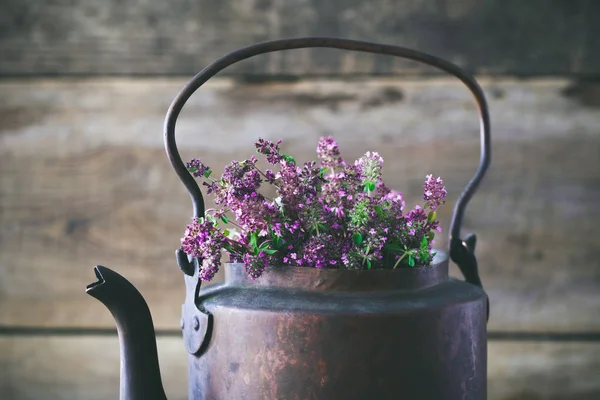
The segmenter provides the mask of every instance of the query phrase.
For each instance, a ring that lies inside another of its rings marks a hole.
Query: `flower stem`
[[[397,269],[396,268],[399,264],[409,252],[404,252],[404,254],[398,259],[393,268],[393,269]]]
[[[227,238],[226,240],[231,243],[233,243],[243,248],[247,248],[249,249],[250,247],[240,242],[233,239]]]
[[[368,257],[368,255],[370,250],[370,246],[367,246],[366,252],[364,253],[362,265],[364,266],[365,263]]]
[[[274,186],[278,189],[280,189],[280,188],[277,184],[268,182],[269,180],[269,179],[266,175],[266,174],[262,172],[259,168],[255,166],[254,168],[266,179],[268,183],[272,184]],[[266,199],[266,196],[265,197]]]
[[[245,229],[241,226],[235,222],[231,220],[229,220],[229,224],[230,223],[235,226],[239,228],[244,232],[246,233],[247,232],[246,229]]]
[[[228,218],[228,223],[230,223],[235,226],[242,230],[242,232],[246,232],[246,229],[245,229],[241,226],[232,220],[229,220]],[[230,209],[232,208],[224,208],[223,210],[225,213],[233,211]],[[213,211],[216,212],[216,210],[212,208],[211,209],[207,209],[206,212],[207,214],[209,211]]]

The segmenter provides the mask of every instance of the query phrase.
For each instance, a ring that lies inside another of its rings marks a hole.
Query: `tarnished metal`
[[[198,298],[201,285],[201,281],[198,276],[199,275],[198,260],[193,260],[189,261],[187,256],[181,249],[177,249],[176,256],[180,268],[184,271],[191,271],[192,275],[184,274],[184,278],[186,289],[186,297],[182,309],[181,328],[183,332],[184,343],[189,354],[200,356],[207,347],[211,337],[213,321],[213,316],[196,302]]]
[[[448,253],[438,252],[431,266],[388,270],[341,270],[270,266],[258,280],[250,280],[240,264],[225,264],[225,283],[200,289],[199,259],[190,259],[180,248],[176,253],[177,264],[184,273],[186,296],[182,309],[181,327],[189,359],[189,398],[194,400],[271,399],[301,400],[308,399],[423,399],[466,400],[485,399],[487,370],[486,320],[489,315],[489,304],[478,274],[474,234],[461,239],[460,232],[465,209],[490,164],[490,126],[488,109],[483,92],[475,80],[458,67],[441,59],[407,48],[334,38],[298,38],[261,43],[238,50],[214,62],[193,78],[176,97],[167,113],[164,129],[165,146],[169,160],[191,195],[194,216],[204,215],[204,200],[198,185],[181,160],[174,138],[176,120],[189,97],[209,79],[227,66],[256,55],[276,51],[309,47],[324,47],[404,57],[434,66],[460,79],[471,91],[479,109],[481,148],[479,168],[457,201],[451,223],[449,254],[464,275],[466,282],[448,278]],[[123,277],[103,267],[96,268],[99,281],[88,287],[88,293],[102,301],[111,311],[117,321],[122,351],[121,400],[164,399],[157,365],[154,332],[148,309],[140,295]],[[144,376],[152,385],[145,386],[140,383]]]
[[[189,399],[286,399],[291,400],[320,399],[424,399],[486,399],[486,368],[487,362],[485,315],[486,297],[481,288],[448,277],[448,257],[443,253],[437,257],[433,266],[413,269],[364,271],[319,269],[295,267],[286,268],[270,267],[260,279],[253,281],[248,278],[241,264],[225,264],[225,284],[205,289],[200,295],[199,303],[213,315],[215,323],[211,343],[202,357],[189,356]]]
[[[159,368],[154,327],[150,311],[143,297],[133,285],[119,274],[103,266],[96,266],[94,270],[97,281],[86,286],[86,292],[100,301],[107,307],[112,314],[116,322],[121,350],[120,361],[120,400],[162,400],[166,399],[162,384]]]

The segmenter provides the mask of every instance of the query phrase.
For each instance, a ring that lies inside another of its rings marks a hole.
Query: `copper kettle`
[[[484,94],[475,80],[455,65],[427,54],[401,47],[335,38],[308,37],[265,42],[237,50],[213,62],[191,80],[175,98],[168,111],[164,127],[166,152],[176,172],[191,194],[194,216],[204,215],[204,202],[200,189],[180,158],[174,138],[176,120],[185,103],[200,86],[227,66],[256,55],[275,51],[312,47],[323,47],[403,57],[434,66],[460,79],[471,90],[479,109],[481,138],[481,157],[478,170],[456,203],[450,229],[450,252],[439,252],[431,266],[407,269],[362,271],[270,266],[259,280],[251,281],[239,264],[225,263],[225,283],[201,289],[198,274],[200,260],[191,259],[180,250],[176,251],[177,262],[184,275],[187,293],[182,309],[182,328],[185,347],[189,355],[189,398],[194,400],[359,399],[486,399],[487,359],[486,324],[489,313],[489,303],[478,276],[474,234],[461,240],[460,229],[465,209],[490,164],[490,122]],[[94,268],[98,281],[87,286],[87,293],[104,303],[116,319],[121,351],[121,400],[166,399],[159,371],[154,329],[149,309],[141,294],[122,276],[102,265]],[[448,276],[449,258],[458,265],[467,282],[459,281]]]

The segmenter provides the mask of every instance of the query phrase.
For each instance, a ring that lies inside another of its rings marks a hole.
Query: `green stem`
[[[241,226],[232,220],[228,220],[228,222],[237,227],[243,232],[246,232],[246,230]]]
[[[229,223],[239,228],[242,232],[246,232],[246,230],[241,226],[232,220],[228,219],[228,223]],[[209,211],[213,211],[213,215],[216,211],[216,209],[211,209],[213,208],[206,210],[205,213],[206,215]],[[225,213],[233,211],[229,208],[224,208],[226,209],[223,209]]]
[[[393,269],[397,269],[396,268],[399,264],[404,258],[405,256],[409,254],[409,252],[404,252],[404,254],[398,259],[393,268]]]
[[[363,256],[363,260],[362,265],[364,266],[365,263],[368,257],[369,252],[370,250],[370,246],[368,246],[366,250],[366,251]]]
[[[227,238],[225,239],[230,243],[236,244],[237,245],[243,248],[249,248],[248,246],[240,242],[233,239]]]

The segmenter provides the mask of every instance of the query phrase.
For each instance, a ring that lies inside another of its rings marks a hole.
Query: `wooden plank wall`
[[[242,46],[270,39],[299,36],[333,36],[382,42],[417,48],[440,56],[477,73],[518,75],[597,74],[600,67],[600,44],[597,38],[597,28],[600,23],[600,3],[594,0],[526,0],[311,0],[295,1],[273,0],[146,1],[90,0],[41,2],[34,0],[2,0],[0,7],[0,75],[71,74],[153,74],[194,74],[211,61]],[[410,73],[431,72],[422,66],[387,57],[375,57],[353,53],[317,49],[277,53],[253,59],[226,72],[238,74],[296,76],[305,74]]]
[[[492,109],[493,165],[467,211],[463,231],[477,233],[481,276],[492,303],[489,349],[489,398],[495,400],[600,399],[600,262],[597,256],[600,219],[596,211],[600,198],[600,84],[582,78],[600,70],[599,41],[594,38],[598,1],[556,2],[544,8],[540,1],[404,1],[401,7],[386,1],[321,2],[243,1],[192,3],[126,2],[38,2],[9,0],[0,4],[0,141],[0,371],[0,399],[98,399],[118,397],[118,347],[111,316],[100,303],[84,294],[86,284],[95,280],[91,267],[100,263],[118,271],[132,281],[146,297],[156,323],[163,378],[169,398],[182,399],[186,396],[186,355],[179,333],[179,316],[183,293],[182,277],[175,264],[174,251],[192,210],[188,195],[168,164],[162,142],[162,125],[169,103],[191,75],[215,58],[235,48],[269,38],[324,34],[401,44],[433,52],[477,72]],[[284,147],[301,161],[313,158],[318,136],[334,134],[347,158],[356,158],[368,150],[378,150],[385,157],[385,180],[405,193],[409,204],[417,201],[424,176],[430,172],[445,177],[451,201],[440,214],[447,230],[454,201],[477,167],[479,149],[476,107],[461,84],[411,64],[345,55],[336,51],[299,51],[252,60],[211,81],[189,101],[176,127],[184,158],[201,157],[219,174],[228,160],[253,154],[252,143],[258,136],[284,140]]]
[[[0,165],[1,210],[0,241],[0,265],[2,269],[0,324],[6,328],[47,328],[105,329],[113,327],[112,317],[98,302],[84,294],[85,285],[93,281],[92,265],[101,264],[116,269],[130,279],[147,298],[158,328],[168,335],[177,332],[183,287],[172,253],[192,212],[188,196],[167,162],[162,145],[161,125],[167,106],[185,79],[65,79],[1,82],[1,113],[3,117]],[[600,143],[597,105],[566,80],[480,79],[489,96],[494,129],[492,169],[468,209],[464,230],[478,233],[481,273],[492,302],[490,357],[490,399],[581,398],[600,394],[600,383],[586,378],[600,372],[598,342],[588,342],[600,332],[600,265],[596,256],[599,219],[594,210],[599,198]],[[249,156],[254,137],[283,138],[286,149],[302,160],[313,157],[315,142],[321,134],[336,135],[348,159],[371,149],[379,149],[386,160],[385,175],[390,185],[404,190],[411,203],[417,200],[424,175],[431,172],[445,177],[452,199],[441,215],[446,230],[454,200],[475,170],[478,160],[478,127],[474,104],[467,91],[453,80],[437,78],[413,80],[387,78],[355,81],[310,80],[293,83],[242,84],[232,79],[217,79],[199,91],[182,114],[177,135],[184,157],[200,156],[219,173],[228,160]],[[117,385],[118,356],[115,339],[95,336],[73,337],[43,336],[43,331],[36,336],[8,335],[0,341],[5,369],[12,371],[2,385],[13,398],[35,398],[35,390],[60,398],[92,398],[101,397]],[[179,337],[159,336],[166,382],[182,382],[186,361]],[[587,342],[514,341],[521,337],[545,338],[581,337]],[[86,392],[92,376],[102,376],[112,384]],[[36,347],[49,349],[35,361]],[[564,374],[568,371],[560,386],[553,374]],[[52,368],[60,383],[46,375]],[[173,393],[185,392],[172,383]],[[24,374],[31,367],[37,374]]]

